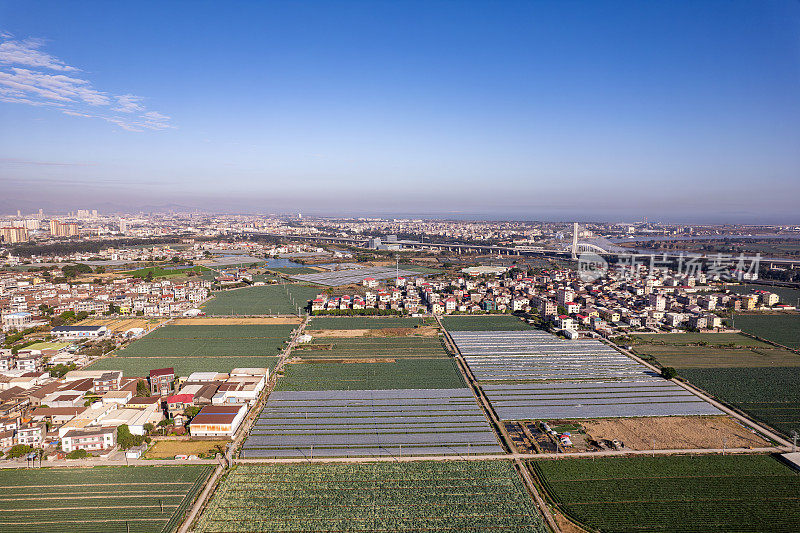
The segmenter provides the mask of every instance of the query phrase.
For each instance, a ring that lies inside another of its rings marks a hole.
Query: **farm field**
[[[757,455],[678,456],[577,459],[558,461],[530,461],[531,468],[560,510],[581,524],[605,532],[632,531],[684,531],[707,532],[768,531],[794,531],[800,520],[800,474],[769,456]]]
[[[448,331],[503,331],[526,330],[534,330],[534,328],[516,316],[508,315],[471,315],[469,316],[447,316],[442,318],[442,323]]]
[[[33,350],[58,350],[69,347],[73,343],[67,342],[63,342],[55,341],[53,342],[38,342],[32,345],[26,347],[26,349]]]
[[[226,445],[230,444],[230,440],[158,440],[146,451],[144,457],[148,459],[171,459],[180,454],[193,455],[198,455],[203,454],[212,456],[219,452],[219,445],[224,450]]]
[[[226,326],[247,325],[279,325],[286,324],[299,325],[303,320],[299,317],[282,316],[284,317],[209,317],[187,318],[174,319],[170,325],[192,325],[197,326],[220,325]]]
[[[580,422],[586,433],[594,439],[616,439],[622,442],[626,448],[633,450],[670,449],[686,449],[745,448],[768,447],[770,443],[727,416],[709,416],[677,417],[622,418],[608,418],[594,419]]]
[[[19,533],[48,531],[71,532],[111,532],[127,533],[174,532],[211,471],[211,466],[158,466],[75,468],[13,469],[0,470],[0,486],[4,487],[0,501],[0,532]]]
[[[406,263],[400,263],[399,267],[404,270],[425,275],[436,274],[443,272],[443,270],[441,269],[418,265]]]
[[[726,346],[730,345],[741,346],[755,346],[762,347],[771,345],[758,340],[736,333],[661,333],[657,334],[645,334],[631,335],[635,344],[670,345],[682,346],[706,344],[712,346]]]
[[[283,391],[324,390],[354,390],[459,388],[467,386],[453,359],[417,359],[388,359],[384,362],[343,363],[317,363],[287,364],[284,368],[285,374],[278,380],[276,390]]]
[[[241,457],[360,457],[459,454],[497,454],[503,451],[469,388],[450,389],[415,389],[335,391],[280,391],[272,393],[243,446]]]
[[[331,330],[340,329],[345,330],[349,329],[354,330],[396,328],[412,328],[423,325],[422,319],[418,318],[388,317],[328,317],[322,316],[312,318],[307,329],[312,330]]]
[[[191,267],[165,268],[162,266],[146,267],[135,270],[118,273],[130,276],[143,278],[152,273],[153,278],[186,277],[189,272],[201,273],[210,272],[214,272],[205,267],[197,265]]]
[[[78,325],[87,326],[106,326],[109,331],[115,332],[123,332],[133,328],[142,328],[146,331],[154,328],[165,321],[164,319],[131,318],[129,319],[87,319],[78,323]]]
[[[288,315],[297,314],[297,308],[306,309],[309,300],[314,298],[320,292],[320,288],[299,284],[278,284],[274,285],[253,286],[225,291],[215,292],[213,298],[200,307],[210,316],[265,315],[273,314]]]
[[[788,436],[792,430],[800,430],[800,388],[797,384],[800,379],[800,355],[739,334],[713,334],[664,334],[664,335],[639,335],[633,349],[636,353],[656,359],[662,365],[676,368],[680,376],[721,400],[740,409]],[[678,344],[684,338],[688,344]],[[705,347],[694,342],[706,342]],[[649,344],[638,343],[639,338]]]
[[[457,531],[467,533],[491,531],[506,531],[518,533],[543,533],[546,529],[538,512],[511,464],[505,461],[459,462],[422,462],[396,463],[261,465],[238,465],[223,481],[200,520],[197,529],[198,533],[237,532],[365,531],[376,532],[411,531]]]
[[[279,325],[166,325],[154,331],[111,356],[96,361],[88,368],[98,370],[122,370],[126,376],[144,376],[151,369],[173,367],[178,375],[186,375],[195,371],[212,371],[227,372],[236,367],[274,367],[279,353],[295,325],[291,324]]]
[[[737,314],[735,317],[735,326],[745,332],[791,348],[800,350],[800,314],[765,314],[757,315],[753,314],[741,315]]]
[[[788,350],[739,334],[699,334],[678,334],[642,335],[634,337],[633,351],[640,356],[654,358],[664,366],[680,368],[745,367],[800,366],[800,355]]]
[[[311,344],[301,345],[298,350],[294,351],[293,355],[315,360],[324,359],[367,359],[424,357],[428,358],[449,357],[444,349],[441,338],[437,335],[422,337],[358,337],[332,338],[316,337]]]
[[[522,420],[575,419],[616,417],[719,415],[721,411],[679,386],[655,375],[651,370],[603,343],[593,340],[566,341],[541,330],[524,331],[450,331],[451,336],[500,419],[504,421]]]
[[[800,367],[787,367],[753,368],[749,367],[731,368],[678,368],[679,375],[723,401],[736,407],[788,436],[795,430],[800,432]]]

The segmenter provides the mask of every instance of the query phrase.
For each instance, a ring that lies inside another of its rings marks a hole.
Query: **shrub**
[[[666,379],[672,379],[676,377],[677,373],[676,369],[672,367],[664,367],[661,371],[661,375]]]

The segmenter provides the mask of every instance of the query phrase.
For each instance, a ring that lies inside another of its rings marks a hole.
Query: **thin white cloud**
[[[18,40],[8,33],[0,33],[0,102],[60,108],[64,114],[76,117],[101,119],[130,131],[159,130],[174,128],[169,122],[170,117],[154,111],[148,111],[143,103],[145,98],[131,94],[114,95],[96,89],[89,80],[76,76],[80,70],[40,50],[44,45],[44,41],[37,39]]]
[[[118,105],[114,110],[130,113],[142,111],[146,108],[141,104],[144,99],[135,95],[128,94],[115,97]]]
[[[4,39],[0,44],[0,64],[14,64],[60,71],[76,71],[77,69],[68,65],[46,53],[39,51],[39,48],[44,47],[44,41],[39,39],[28,39],[20,41],[14,40],[10,34],[2,33],[0,37]]]

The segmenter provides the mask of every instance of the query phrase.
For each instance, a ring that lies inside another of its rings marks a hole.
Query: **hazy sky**
[[[223,211],[482,216],[545,219],[657,220],[800,223],[800,2],[781,2],[504,2],[432,1],[298,2],[45,2],[0,0],[0,211],[137,208],[170,204]]]

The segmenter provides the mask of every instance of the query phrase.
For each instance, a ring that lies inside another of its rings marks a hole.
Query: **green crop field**
[[[632,336],[633,342],[637,344],[670,345],[682,346],[697,345],[722,346],[754,346],[767,347],[771,345],[738,333],[666,333],[664,334],[641,334]]]
[[[278,379],[276,390],[357,390],[404,389],[463,388],[466,384],[453,359],[399,359],[394,362],[360,363],[325,363],[289,364],[285,366],[285,375]]]
[[[418,273],[423,275],[436,274],[443,272],[443,270],[441,269],[434,268],[418,265],[406,263],[400,263],[399,266],[400,269]]]
[[[400,358],[419,357],[427,358],[448,357],[439,336],[432,337],[428,336],[409,336],[405,337],[355,337],[343,338],[321,337],[315,338],[312,344],[298,347],[292,354],[308,359]]]
[[[187,356],[201,357],[254,356],[274,356],[279,352],[295,326],[290,325],[168,325],[157,329],[118,352],[118,357],[164,357]]]
[[[739,334],[715,334],[686,333],[682,334],[640,335],[633,338],[635,352],[640,355],[656,358],[663,366],[669,366],[680,368],[749,367],[800,366],[800,355],[788,350]]]
[[[276,359],[293,329],[293,325],[168,325],[157,329],[118,352],[114,356],[104,358],[92,364],[89,368],[99,370],[122,370],[125,376],[145,376],[151,369],[174,367],[177,375],[186,375],[195,371],[212,371],[227,372],[236,367],[274,367]]]
[[[201,307],[210,316],[275,315],[284,315],[297,314],[298,308],[305,309],[310,301],[320,292],[321,288],[298,284],[276,284],[274,285],[254,286],[214,293],[214,297]]]
[[[785,314],[739,315],[737,314],[734,319],[735,327],[743,331],[748,333],[794,349],[800,349],[800,314]]]
[[[538,476],[550,497],[566,514],[585,526],[605,532],[652,531],[711,532],[796,531],[800,520],[800,474],[769,456],[730,456],[677,456],[582,459],[530,462],[532,469]]]
[[[533,328],[518,317],[510,315],[472,315],[470,316],[449,316],[442,318],[442,322],[445,328],[450,331],[497,331],[528,330]]]
[[[307,329],[312,330],[379,329],[390,328],[412,328],[423,325],[421,318],[384,317],[323,317],[313,317],[307,328]]]
[[[734,406],[789,436],[792,430],[800,431],[800,367],[758,368],[692,368],[686,369],[678,368],[679,375],[686,378],[691,383],[707,391],[721,400]]]
[[[213,324],[209,325],[203,324],[182,324],[180,325],[166,325],[151,332],[143,339],[174,340],[218,340],[235,341],[247,339],[286,339],[294,326],[282,324],[235,324],[227,325]]]
[[[131,271],[121,272],[121,274],[143,278],[151,273],[154,278],[182,277],[186,277],[189,272],[203,273],[208,272],[214,273],[209,269],[200,265],[196,266],[181,268],[163,268],[163,266],[147,267]]]
[[[0,485],[3,489],[0,499],[0,532],[19,533],[50,531],[69,532],[111,532],[127,533],[172,532],[176,530],[213,467],[204,466],[158,466],[124,467],[17,469],[0,470]]]
[[[544,522],[510,462],[501,461],[469,461],[447,462],[422,461],[406,463],[317,464],[291,464],[238,465],[224,479],[199,521],[197,533],[240,532],[364,531],[377,532],[412,531],[456,531],[466,533],[493,531],[507,531],[516,533],[545,532]]]

